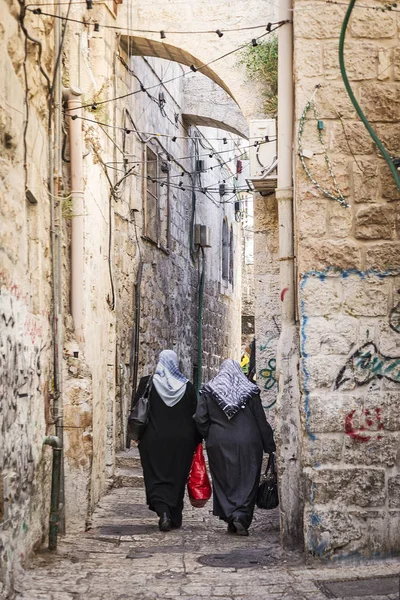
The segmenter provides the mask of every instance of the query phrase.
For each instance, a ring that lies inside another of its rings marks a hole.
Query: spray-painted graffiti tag
[[[277,383],[275,375],[276,373],[276,358],[271,358],[267,364],[267,368],[261,369],[259,372],[260,375],[265,381],[263,386],[265,390],[269,390]]]
[[[367,342],[349,357],[345,364],[340,370],[335,380],[334,389],[338,389],[345,384],[348,389],[367,384],[375,378],[385,378],[391,381],[400,383],[400,357],[389,357],[379,352],[376,345],[372,342]]]
[[[354,409],[347,414],[345,420],[345,433],[355,441],[363,443],[370,441],[373,437],[365,432],[382,431],[384,427],[381,418],[382,409],[378,407],[373,410],[367,409],[363,409],[360,415],[357,415],[357,409]],[[377,441],[382,439],[382,435],[377,435],[376,437]],[[354,422],[356,417],[359,423],[357,427]]]

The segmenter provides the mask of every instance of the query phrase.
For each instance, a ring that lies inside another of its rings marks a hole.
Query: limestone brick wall
[[[254,271],[255,290],[256,342],[256,369],[257,383],[261,390],[261,398],[269,420],[273,420],[274,408],[277,397],[276,352],[280,331],[279,271],[278,254],[278,221],[277,204],[275,195],[265,196],[254,194],[254,238],[255,254],[257,258]]]
[[[1,1],[0,7],[0,278],[0,597],[5,598],[12,588],[14,577],[34,547],[40,543],[47,525],[50,494],[51,448],[42,444],[45,433],[53,433],[50,395],[52,391],[52,370],[50,228],[50,200],[47,189],[48,166],[46,133],[47,129],[46,113],[47,99],[46,81],[38,70],[38,48],[29,41],[25,58],[25,37],[18,21],[20,10],[17,3]],[[42,66],[48,71],[50,65],[52,34],[51,28],[37,25],[27,16],[24,24],[32,37],[43,40]],[[28,203],[25,190],[31,190],[38,204]],[[24,73],[24,60],[27,71],[27,82]],[[29,99],[29,114],[25,111]]]
[[[395,555],[400,550],[399,459],[400,424],[398,418],[400,395],[398,368],[400,342],[398,322],[398,271],[399,267],[398,202],[400,197],[388,169],[349,100],[340,75],[338,56],[338,38],[344,15],[345,7],[298,0],[294,5],[296,126],[297,137],[300,118],[308,101],[314,96],[328,154],[340,189],[350,205],[348,209],[325,197],[308,178],[297,156],[295,197],[299,291],[302,405],[302,460],[305,485],[304,537],[307,556],[325,559]],[[397,123],[398,117],[398,16],[396,12],[369,10],[364,7],[354,9],[346,37],[345,61],[352,87],[363,110],[390,153],[398,155]],[[329,175],[312,110],[307,116],[303,134],[303,149],[307,151],[306,164],[321,186],[336,194]]]

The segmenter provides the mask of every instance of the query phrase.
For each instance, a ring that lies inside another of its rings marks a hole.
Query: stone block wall
[[[43,437],[48,433],[54,433],[51,396],[52,390],[51,278],[50,223],[50,199],[47,188],[48,168],[47,143],[47,83],[38,67],[38,47],[28,41],[25,54],[25,38],[19,22],[20,9],[18,3],[0,1],[0,281],[0,597],[5,598],[12,588],[15,577],[34,547],[41,543],[47,527],[50,496],[51,449],[43,444]],[[25,25],[31,36],[43,42],[42,66],[48,73],[51,63],[52,28],[38,25],[27,15]],[[27,189],[38,202],[31,204],[26,197]],[[25,80],[24,63],[27,71]]]
[[[275,195],[265,196],[254,194],[254,247],[256,262],[254,269],[255,295],[256,336],[256,369],[257,383],[260,387],[263,405],[267,412],[268,421],[273,421],[274,408],[277,398],[278,388],[276,370],[276,352],[281,329],[280,324],[280,318],[278,244],[278,209]]]
[[[400,516],[396,494],[400,470],[399,454],[400,428],[397,417],[399,397],[398,359],[400,346],[398,319],[398,271],[399,267],[398,204],[400,197],[388,168],[358,116],[346,93],[339,69],[338,39],[346,7],[299,0],[294,5],[295,117],[297,139],[301,116],[308,101],[315,99],[318,117],[323,123],[322,135],[338,187],[351,207],[345,208],[327,197],[310,181],[297,156],[295,177],[296,249],[299,289],[302,414],[301,446],[304,481],[304,541],[308,556],[324,560],[350,557],[363,558],[395,555],[400,551],[399,520]],[[346,36],[345,62],[352,88],[359,103],[389,152],[395,155],[398,149],[397,131],[399,86],[396,68],[399,20],[397,12],[354,8]],[[333,194],[338,195],[328,170],[312,109],[306,116],[301,145],[307,152],[306,164],[318,183]]]

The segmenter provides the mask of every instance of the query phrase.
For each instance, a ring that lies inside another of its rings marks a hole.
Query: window
[[[149,240],[155,243],[159,247],[165,250],[169,247],[169,179],[168,172],[169,166],[159,155],[148,146],[145,146],[145,160],[146,172],[145,177],[144,212],[144,236]]]
[[[222,279],[227,282],[229,277],[229,235],[228,222],[226,216],[223,221],[222,230]]]

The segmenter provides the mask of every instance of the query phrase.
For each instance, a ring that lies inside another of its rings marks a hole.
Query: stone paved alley
[[[279,545],[279,511],[257,511],[248,539],[227,535],[225,524],[213,517],[211,500],[203,509],[192,509],[187,500],[182,529],[164,533],[158,530],[156,517],[147,510],[135,448],[128,453],[121,453],[119,460],[121,465],[115,483],[122,487],[114,487],[101,501],[93,516],[91,529],[79,535],[68,535],[60,539],[57,554],[50,554],[46,551],[39,553],[19,581],[17,600],[155,600],[166,598],[185,600],[248,600],[324,600],[328,598],[365,598],[372,600],[398,600],[399,563],[395,561],[377,562],[360,567],[343,565],[338,568],[307,568],[299,552],[284,552]],[[350,583],[331,585],[329,595],[326,581],[355,580]],[[362,593],[366,588],[370,595]]]

